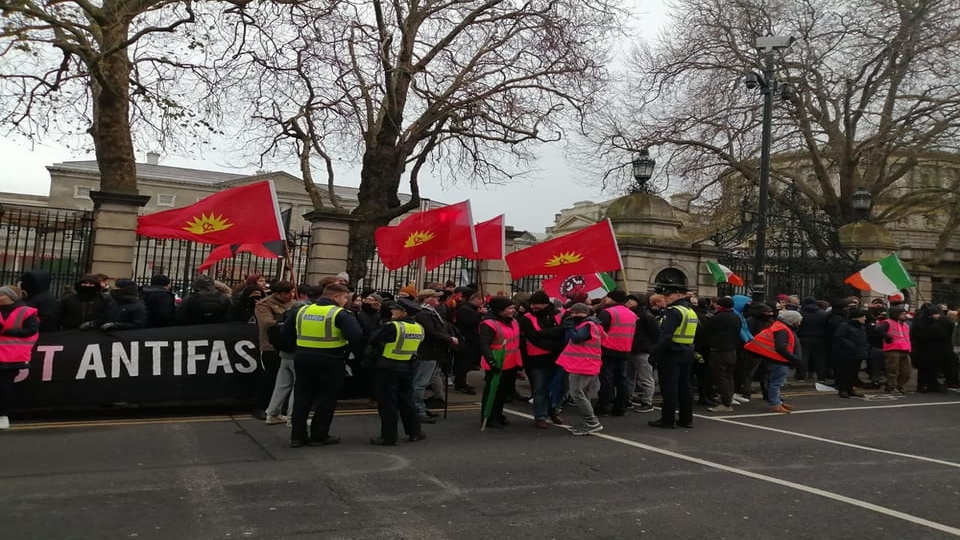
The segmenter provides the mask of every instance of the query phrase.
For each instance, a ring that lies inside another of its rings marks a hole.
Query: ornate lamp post
[[[652,176],[655,165],[655,160],[650,157],[648,149],[644,148],[637,153],[632,162],[632,172],[636,183],[632,190],[633,193],[645,192],[649,191],[649,187],[647,183]]]
[[[857,215],[859,221],[869,221],[872,208],[872,195],[868,190],[863,187],[859,187],[852,195],[852,206]]]

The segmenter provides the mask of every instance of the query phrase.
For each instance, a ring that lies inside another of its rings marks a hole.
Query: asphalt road
[[[333,432],[345,438],[341,446],[289,449],[287,429],[243,417],[213,416],[23,423],[0,435],[0,536],[4,539],[154,539],[201,540],[231,538],[298,539],[489,539],[493,538],[686,539],[928,539],[960,537],[960,395],[913,395],[890,401],[841,400],[829,394],[791,398],[800,412],[787,416],[765,416],[763,405],[751,403],[720,419],[697,416],[693,430],[658,430],[645,426],[655,413],[604,419],[606,429],[597,436],[574,437],[561,428],[533,430],[526,405],[513,405],[513,427],[479,433],[476,406],[460,402],[447,420],[426,428],[429,439],[392,448],[372,447],[366,441],[378,431],[378,418],[367,411],[349,411],[335,419]]]

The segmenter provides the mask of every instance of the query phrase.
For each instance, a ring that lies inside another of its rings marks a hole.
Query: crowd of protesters
[[[298,355],[304,352],[290,326],[303,308],[337,298],[350,322],[344,361],[346,374],[363,373],[370,379],[369,399],[395,425],[377,440],[392,445],[398,413],[412,438],[423,438],[419,425],[435,423],[451,377],[455,392],[473,396],[479,392],[467,383],[469,372],[484,369],[488,387],[494,373],[499,384],[496,394],[484,393],[485,427],[501,428],[511,423],[503,413],[504,403],[531,400],[536,429],[563,423],[562,408],[574,405],[584,418],[572,431],[580,435],[600,430],[599,417],[652,412],[658,379],[664,402],[661,419],[649,423],[655,427],[690,427],[693,401],[716,413],[728,413],[753,399],[757,384],[770,412],[789,413],[794,407],[783,400],[781,391],[790,379],[832,386],[841,398],[857,397],[864,387],[903,395],[915,369],[917,392],[960,391],[960,332],[956,313],[941,305],[927,304],[912,312],[904,303],[875,299],[865,306],[855,297],[832,301],[783,295],[772,301],[754,304],[745,296],[701,298],[679,286],[661,285],[656,294],[630,295],[617,289],[595,300],[580,292],[558,301],[541,292],[487,296],[474,284],[459,287],[452,282],[403,287],[397,294],[369,289],[350,293],[346,272],[325,279],[316,286],[299,286],[254,275],[233,290],[205,275],[197,276],[182,299],[173,293],[170,278],[156,274],[146,287],[124,278],[109,286],[106,275],[85,275],[59,299],[51,290],[51,273],[35,270],[23,274],[18,286],[0,286],[0,307],[6,351],[0,365],[0,430],[9,427],[7,414],[15,373],[29,362],[29,348],[39,333],[58,330],[106,331],[233,322],[257,324],[261,364],[254,415],[269,424],[293,424]],[[383,350],[406,328],[422,329],[413,363],[399,364]],[[335,406],[337,387],[314,388],[302,387],[316,402],[321,394]],[[529,379],[532,397],[517,392],[516,380]],[[385,380],[383,364],[393,371]],[[310,442],[302,430],[299,442]],[[596,404],[586,399],[596,391]],[[408,381],[409,391],[398,391]]]

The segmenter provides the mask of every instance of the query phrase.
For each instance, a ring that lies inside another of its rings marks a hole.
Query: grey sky
[[[539,232],[553,223],[554,214],[580,200],[602,200],[613,196],[587,184],[591,180],[565,159],[563,143],[542,146],[538,152],[540,158],[527,175],[507,185],[471,187],[466,181],[445,185],[425,171],[421,172],[421,196],[439,201],[456,202],[467,198],[471,199],[475,221],[481,221],[503,213],[507,215],[507,223],[517,228]],[[49,188],[49,176],[45,168],[52,163],[75,160],[94,159],[93,154],[70,149],[51,140],[39,145],[23,139],[2,139],[0,143],[0,159],[4,164],[0,174],[0,191],[47,195]],[[250,158],[208,151],[201,157],[185,155],[166,155],[161,158],[161,165],[225,171],[254,173],[255,167],[231,168],[231,162],[246,163]],[[665,14],[668,8],[663,2],[655,0],[625,0],[637,13],[634,31],[644,39],[652,39],[665,23]],[[352,166],[338,170],[337,184],[356,185],[359,181],[359,174]],[[292,158],[282,169],[299,176],[295,162]],[[150,149],[138,149],[137,161],[145,160],[144,153]],[[318,174],[316,180],[320,181],[325,177]]]

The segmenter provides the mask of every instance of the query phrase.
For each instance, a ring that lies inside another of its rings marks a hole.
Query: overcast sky
[[[508,224],[518,229],[539,232],[553,224],[554,214],[578,201],[585,200],[601,201],[615,196],[588,185],[590,180],[565,160],[563,143],[541,146],[537,167],[522,178],[504,186],[470,187],[461,183],[443,186],[440,181],[421,172],[421,196],[444,202],[455,202],[470,198],[476,222],[481,221],[502,213],[506,214]],[[0,172],[0,191],[47,195],[49,188],[49,175],[45,167],[56,162],[94,159],[94,155],[76,151],[50,140],[41,145],[15,138],[0,140],[0,160],[4,164]],[[208,151],[201,155],[163,155],[161,165],[254,174],[256,167],[237,168],[230,163],[246,163],[250,158]],[[644,39],[653,39],[666,22],[666,6],[660,0],[627,0],[634,8],[637,15],[633,20],[643,22],[634,29]],[[360,176],[347,167],[338,173],[337,183],[341,185],[357,185]],[[137,161],[144,162],[147,149],[137,149]],[[296,162],[282,168],[298,176]]]

